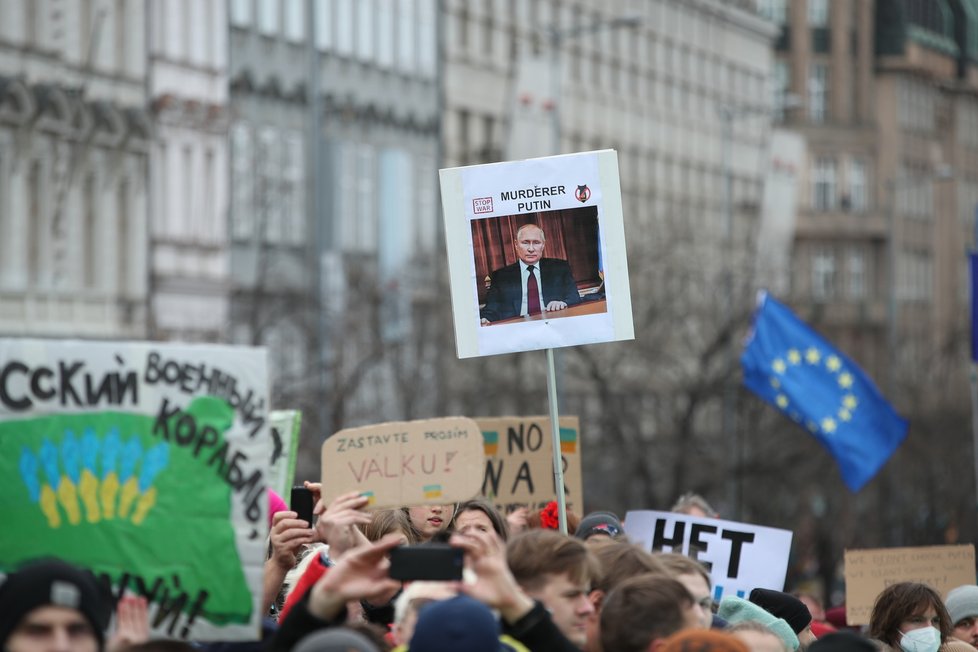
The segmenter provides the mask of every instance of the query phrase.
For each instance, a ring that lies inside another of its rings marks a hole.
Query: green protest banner
[[[29,560],[54,556],[88,568],[112,585],[116,597],[126,591],[145,596],[150,603],[150,621],[155,635],[202,640],[253,640],[259,636],[261,576],[267,530],[267,472],[271,451],[267,412],[268,394],[265,350],[234,347],[0,339],[0,519],[6,536],[0,537],[0,572],[11,572]]]

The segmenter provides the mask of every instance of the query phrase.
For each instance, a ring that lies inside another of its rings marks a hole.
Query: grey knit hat
[[[955,625],[962,620],[969,617],[978,617],[978,586],[974,585],[963,585],[951,590],[948,594],[945,602],[952,624]]]

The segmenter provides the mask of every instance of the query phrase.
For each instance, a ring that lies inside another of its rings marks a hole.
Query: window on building
[[[257,24],[259,33],[269,36],[277,36],[279,32],[279,11],[280,5],[278,0],[258,0]]]
[[[401,71],[411,74],[417,72],[417,52],[416,33],[418,16],[416,0],[400,0],[397,4],[398,12],[397,24],[399,28],[397,41],[398,47],[397,64]]]
[[[303,138],[301,132],[293,131],[287,135],[285,142],[285,157],[283,174],[282,206],[285,242],[298,245],[303,243],[305,239],[305,217],[306,211],[304,189],[304,180],[305,156],[303,146]]]
[[[29,287],[37,287],[41,284],[42,272],[42,235],[45,231],[44,227],[45,223],[42,181],[42,167],[40,161],[35,161],[31,164],[28,176],[28,199],[30,208],[28,216],[27,243],[27,274]]]
[[[953,37],[953,15],[946,0],[905,0],[907,18],[911,24],[917,25],[942,36]]]
[[[357,27],[356,54],[358,59],[369,62],[375,59],[375,23],[374,19],[375,11],[374,0],[356,0],[356,23]]]
[[[334,24],[332,10],[333,6],[333,2],[325,2],[321,0],[314,2],[315,42],[316,46],[319,50],[326,51],[332,49],[334,43],[333,32]]]
[[[132,249],[129,241],[130,235],[130,221],[132,217],[130,213],[130,184],[128,179],[124,178],[119,183],[116,200],[117,228],[117,283],[119,293],[124,297],[128,295],[130,272],[130,253]]]
[[[199,231],[200,235],[204,242],[212,243],[219,239],[216,223],[219,217],[215,202],[215,195],[210,189],[216,188],[216,172],[215,153],[213,148],[209,146],[205,148],[203,160],[203,192],[199,193],[202,204],[201,213],[202,218],[196,227]]]
[[[898,281],[897,294],[901,299],[909,301],[931,302],[933,294],[933,262],[930,253],[924,250],[917,250],[905,249],[900,256],[897,273]]]
[[[812,297],[815,301],[828,299],[834,296],[835,276],[835,256],[833,250],[827,247],[820,247],[815,250],[812,259],[812,266],[811,289]]]
[[[758,7],[759,14],[778,25],[784,25],[787,21],[787,0],[760,0]]]
[[[345,56],[352,56],[354,52],[354,7],[353,0],[334,0],[331,4],[335,4],[334,11],[335,9],[336,29],[335,33],[336,39],[336,50],[338,54]]]
[[[82,275],[82,287],[91,289],[96,287],[96,267],[98,258],[97,251],[98,243],[100,239],[97,226],[98,209],[96,205],[96,183],[94,174],[90,173],[85,177],[83,185],[83,206],[82,237],[84,244],[81,251]]]
[[[114,12],[114,64],[117,69],[124,70],[130,65],[126,55],[127,39],[126,39],[128,31],[126,23],[128,14],[126,10],[126,0],[116,0]]]
[[[808,22],[811,27],[827,27],[829,23],[829,0],[808,0]]]
[[[850,299],[861,299],[865,298],[867,294],[866,281],[866,270],[865,251],[860,247],[851,247],[848,253],[847,264],[847,294]]]
[[[394,65],[395,27],[394,8],[393,3],[386,1],[380,1],[377,6],[377,61],[380,66],[390,69]]]
[[[286,39],[297,44],[305,40],[305,26],[306,25],[305,14],[306,0],[284,0],[284,35]]]
[[[376,205],[377,177],[376,152],[373,147],[365,144],[361,144],[357,147],[356,164],[357,175],[356,186],[356,235],[355,250],[373,252],[377,250],[377,210]]]
[[[256,159],[258,166],[257,200],[258,234],[270,243],[280,243],[282,239],[282,202],[280,178],[281,170],[281,155],[280,134],[273,127],[264,127],[259,131],[257,144]]]
[[[231,0],[230,7],[230,19],[233,26],[242,27],[249,27],[252,22],[252,4],[253,0]]]
[[[828,64],[815,62],[810,64],[809,69],[808,89],[809,119],[813,122],[820,123],[825,121],[828,102]]]
[[[852,212],[861,213],[867,211],[869,206],[867,176],[865,163],[859,159],[852,159],[849,161],[848,180],[849,191],[848,196],[849,208]]]
[[[193,12],[197,4],[190,0],[183,0],[178,4],[180,20],[176,23],[180,25],[179,36],[180,40],[179,51],[177,55],[179,59],[189,61],[193,60],[193,39],[196,25],[194,19]]]
[[[774,119],[781,122],[784,118],[786,99],[788,95],[790,87],[790,67],[787,61],[782,59],[778,59],[774,61],[772,83],[774,114]]]
[[[246,124],[238,123],[231,128],[230,140],[231,148],[231,234],[234,239],[250,239],[254,232],[254,192],[252,136],[250,128]]]
[[[812,209],[821,213],[836,210],[836,163],[834,159],[826,157],[819,157],[815,161],[811,179]]]
[[[429,2],[421,2],[418,6],[417,22],[418,26],[418,53],[419,71],[425,78],[433,79],[436,73],[438,52],[437,23],[437,3]]]

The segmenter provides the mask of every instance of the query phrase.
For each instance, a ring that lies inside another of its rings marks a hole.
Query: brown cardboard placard
[[[917,582],[929,585],[943,597],[953,588],[966,584],[976,584],[974,545],[955,545],[851,550],[845,550],[846,608],[847,623],[851,625],[868,625],[876,598],[885,588],[899,582]]]
[[[478,424],[470,418],[449,417],[427,420],[393,422],[342,430],[329,437],[322,445],[322,494],[326,505],[339,494],[359,490],[370,497],[369,507],[378,508],[422,504],[444,504],[467,500],[478,494],[484,468],[483,442]]]
[[[481,493],[489,498],[504,515],[512,507],[526,505],[536,509],[557,498],[553,473],[553,451],[550,418],[545,416],[526,416],[528,417],[475,418],[482,432],[485,451],[485,469]],[[559,429],[564,471],[564,483],[567,508],[583,517],[583,499],[581,461],[581,443],[579,418],[575,416],[559,417]]]

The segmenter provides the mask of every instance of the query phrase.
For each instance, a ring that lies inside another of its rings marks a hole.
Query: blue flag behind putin
[[[874,476],[905,438],[908,425],[893,409],[871,381],[857,365],[801,320],[789,309],[765,293],[761,295],[752,330],[741,358],[745,386],[814,435],[837,461],[844,481],[851,491],[857,492]]]

